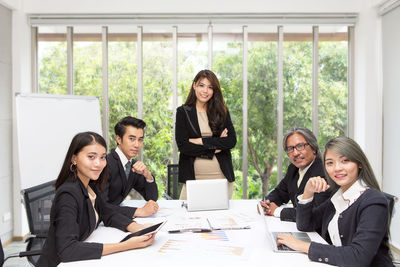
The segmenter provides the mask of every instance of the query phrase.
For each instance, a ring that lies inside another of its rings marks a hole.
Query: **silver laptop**
[[[228,183],[226,179],[212,179],[208,180],[190,180],[186,182],[187,194],[187,207],[188,211],[214,210],[227,209],[229,208],[228,187]]]
[[[300,251],[296,251],[284,245],[278,245],[276,239],[277,241],[277,235],[278,235],[282,233],[287,233],[291,234],[298,239],[307,242],[311,242],[311,240],[308,234],[304,232],[283,232],[271,231],[269,228],[267,219],[265,215],[263,214],[263,210],[259,204],[258,203],[260,212],[261,210],[261,215],[263,218],[265,229],[267,236],[267,238],[271,241],[274,253],[275,252],[280,252],[285,253],[289,252],[294,253],[300,253]]]

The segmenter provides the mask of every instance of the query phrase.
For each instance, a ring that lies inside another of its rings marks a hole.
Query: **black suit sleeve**
[[[98,259],[101,257],[103,249],[103,244],[79,241],[80,226],[77,220],[81,215],[79,213],[79,205],[82,205],[76,197],[68,192],[65,191],[60,193],[53,204],[55,206],[56,213],[54,222],[56,231],[55,236],[56,236],[55,240],[56,250],[62,262],[79,261],[79,260]]]
[[[296,208],[284,208],[281,210],[280,217],[281,221],[285,221],[296,222]]]
[[[120,209],[116,209],[116,206],[112,204],[103,201],[101,197],[96,200],[97,207],[99,211],[100,218],[104,223],[105,226],[109,227],[113,227],[121,230],[126,232],[127,231],[127,227],[132,221],[132,217],[125,216],[125,215],[120,212]],[[127,207],[119,207],[118,205],[118,208],[129,208]]]
[[[97,194],[102,198],[103,202],[107,203],[110,205],[112,205],[113,209],[124,215],[125,217],[130,218],[132,219],[135,213],[137,208],[135,207],[120,206],[117,204],[110,202],[108,197],[110,185],[110,182],[107,182],[106,187],[104,190],[105,191],[102,191],[99,189],[100,194]]]
[[[289,180],[289,176],[291,172],[288,170],[285,176],[276,187],[274,190],[270,192],[271,193],[266,196],[266,199],[268,199],[272,202],[274,202],[277,206],[281,206],[283,204],[287,203],[290,199],[289,184],[288,186]]]
[[[153,200],[153,201],[157,201],[158,197],[158,190],[155,178],[153,177],[154,181],[152,182],[147,182],[146,178],[143,175],[131,172],[130,175],[131,177],[131,174],[134,178],[133,179],[132,189],[133,188],[141,194],[146,201]]]
[[[205,148],[209,149],[213,149],[226,150],[234,148],[236,144],[237,139],[236,138],[236,133],[231,120],[229,112],[228,112],[226,121],[225,126],[225,127],[228,131],[228,136],[226,137],[216,137],[202,138],[203,144]]]
[[[207,158],[212,159],[215,153],[215,149],[210,149],[203,145],[199,145],[189,142],[189,138],[200,138],[200,136],[195,137],[193,132],[191,135],[186,115],[183,106],[182,106],[177,109],[176,116],[175,135],[176,140],[179,151],[184,154],[189,156]]]

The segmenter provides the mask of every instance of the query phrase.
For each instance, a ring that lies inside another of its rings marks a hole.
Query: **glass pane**
[[[115,139],[114,126],[120,119],[126,116],[137,116],[137,33],[125,32],[121,28],[109,27],[109,35],[108,54],[109,52],[108,69],[109,87],[108,91],[109,109],[109,138],[111,147],[115,147]],[[134,32],[137,29],[132,27],[125,27]]]
[[[95,27],[74,27],[74,33],[73,37],[74,41],[73,46],[74,54],[73,52],[74,76],[74,94],[79,95],[89,95],[98,97],[101,105],[102,105],[102,53],[101,30],[101,26]]]
[[[237,136],[237,145],[231,150],[235,176],[235,184],[233,196],[234,199],[242,199],[242,124],[243,116],[242,105],[243,101],[242,91],[243,87],[242,70],[242,28],[240,27],[230,29],[238,33],[231,33],[222,32],[218,27],[214,27],[213,46],[213,70],[217,76],[220,82],[223,95],[226,104],[230,112],[231,117]]]
[[[283,133],[294,127],[306,127],[312,130],[312,31],[310,25],[307,29],[291,27],[284,27],[283,63],[284,101],[284,122]]]
[[[166,28],[144,28],[143,59],[143,109],[143,120],[147,123],[143,154],[143,160],[147,166],[156,177],[158,188],[160,195],[166,191],[167,164],[172,162],[173,130],[173,112],[170,103],[172,103],[172,80],[173,76],[172,69],[172,58],[173,54],[172,47],[172,27]]]
[[[207,28],[203,26],[202,32],[193,33],[180,33],[178,36],[178,69],[179,67],[178,76],[178,101],[177,106],[182,105],[185,101],[192,84],[194,78],[197,73],[201,70],[208,68],[208,41]],[[178,31],[181,32],[181,26]]]
[[[331,139],[340,135],[347,135],[348,123],[348,112],[347,114],[348,98],[347,77],[348,71],[348,48],[347,27],[336,28],[320,27],[319,46],[319,97],[318,101],[319,111],[319,134],[318,141],[322,150],[324,145]]]
[[[283,62],[283,85],[284,89],[283,98],[284,105],[283,118],[283,134],[294,127],[305,127],[312,130],[312,26],[303,27],[299,26],[293,26],[291,27],[284,27]],[[283,162],[283,173],[285,173],[288,165],[291,163],[286,155]]]
[[[66,32],[66,28],[62,26],[62,29],[53,27],[40,27],[38,33],[38,75],[39,93],[58,94],[67,94],[67,55]]]
[[[248,198],[260,198],[276,186],[277,164],[277,63],[277,33],[249,32],[253,29],[249,27],[248,60],[248,134],[249,138],[248,143]]]

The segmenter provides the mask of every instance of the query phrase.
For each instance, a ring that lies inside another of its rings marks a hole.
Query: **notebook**
[[[261,212],[260,214],[263,218],[265,229],[267,236],[267,237],[272,243],[273,251],[276,252],[285,252],[298,253],[301,251],[296,251],[284,245],[278,245],[276,239],[277,241],[277,235],[281,234],[282,233],[287,233],[291,234],[298,239],[307,242],[311,242],[311,240],[308,234],[304,232],[284,232],[272,231],[269,229],[268,222],[266,217],[263,213],[262,208],[259,203],[258,205],[260,206],[258,207]]]
[[[190,180],[186,182],[187,194],[187,211],[193,211],[212,210],[229,209],[228,187],[228,183],[226,179],[211,179],[209,180]]]

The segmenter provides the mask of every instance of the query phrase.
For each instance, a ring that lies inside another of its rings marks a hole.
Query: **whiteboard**
[[[88,96],[59,95],[37,94],[17,94],[15,98],[16,100],[16,122],[17,160],[16,164],[19,169],[20,183],[20,189],[24,189],[49,181],[56,179],[59,173],[67,151],[72,139],[78,132],[91,131],[101,134],[101,119],[99,102],[96,97]]]

